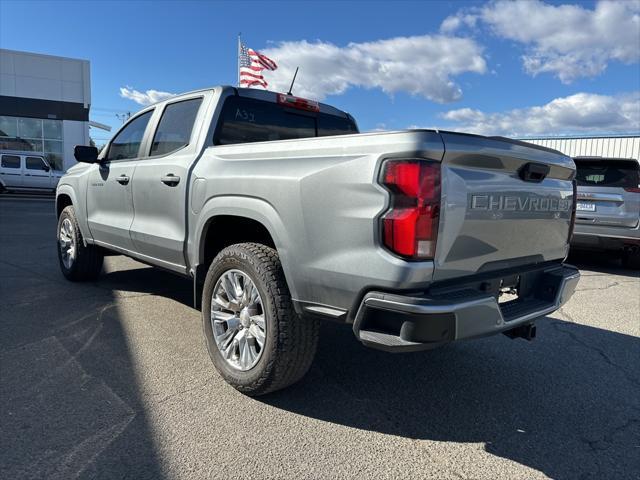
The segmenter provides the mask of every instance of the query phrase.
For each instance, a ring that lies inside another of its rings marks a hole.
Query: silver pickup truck
[[[69,281],[96,280],[106,254],[122,254],[193,279],[194,297],[201,298],[204,337],[214,365],[227,382],[248,395],[261,395],[287,386],[299,380],[311,365],[318,340],[320,318],[349,324],[362,344],[390,351],[413,351],[433,348],[454,341],[500,333],[530,339],[535,335],[534,320],[559,308],[571,296],[580,276],[575,268],[564,264],[575,219],[575,166],[572,160],[556,151],[511,140],[431,130],[416,130],[359,134],[352,116],[327,105],[269,91],[217,87],[185,94],[145,108],[129,120],[98,155],[94,147],[76,146],[77,164],[61,180],[57,189],[57,238],[60,268]]]

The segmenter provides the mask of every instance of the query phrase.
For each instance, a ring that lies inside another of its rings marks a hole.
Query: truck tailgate
[[[564,258],[568,250],[569,233],[573,204],[573,181],[575,166],[572,159],[554,150],[497,137],[487,137],[441,132],[445,148],[441,169],[442,179],[442,204],[435,262],[434,281]]]

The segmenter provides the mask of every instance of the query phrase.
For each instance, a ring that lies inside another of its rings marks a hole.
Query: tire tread
[[[58,232],[64,218],[69,218],[72,223],[77,252],[75,261],[71,269],[66,269],[63,264],[60,252],[58,247],[58,253],[60,265],[63,274],[68,280],[75,281],[86,281],[95,280],[101,272],[104,259],[103,253],[95,245],[85,245],[77,220],[73,206],[69,205],[61,212],[58,223]]]
[[[319,335],[319,320],[301,317],[296,314],[277,251],[266,245],[255,243],[241,243],[232,245],[222,250],[211,264],[207,277],[204,291],[210,295],[216,278],[212,278],[212,273],[225,258],[232,257],[251,264],[258,275],[258,280],[267,291],[271,298],[274,309],[274,318],[269,319],[274,325],[277,336],[272,352],[264,352],[267,356],[267,361],[262,368],[260,376],[249,384],[234,376],[225,374],[219,367],[218,370],[228,383],[241,392],[252,396],[263,395],[286,387],[298,381],[306,374],[312,363],[316,352]],[[209,322],[207,308],[203,308],[203,322]],[[209,298],[202,306],[209,305]]]

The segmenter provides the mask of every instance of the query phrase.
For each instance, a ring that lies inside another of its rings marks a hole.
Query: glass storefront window
[[[45,156],[47,160],[54,170],[63,170],[63,158],[62,154],[50,153],[46,153]]]
[[[0,116],[0,137],[17,137],[17,118],[15,117],[4,116]]]
[[[63,169],[63,135],[62,120],[57,120],[4,116],[0,115],[0,150],[10,150],[43,152],[54,169]]]
[[[61,154],[63,153],[63,141],[45,140],[44,143],[44,152],[58,153]]]
[[[30,146],[30,148],[25,148],[25,150],[37,152],[43,152],[43,140],[41,139],[31,139],[21,138],[20,140]]]
[[[62,125],[61,121],[55,120],[49,120],[45,119],[43,122],[43,131],[44,135],[43,135],[45,139],[56,140],[62,140]]]
[[[22,138],[43,138],[42,125],[42,119],[26,118],[18,118],[18,136]]]
[[[5,150],[28,151],[32,151],[32,146],[28,141],[14,137],[0,137],[0,150]]]

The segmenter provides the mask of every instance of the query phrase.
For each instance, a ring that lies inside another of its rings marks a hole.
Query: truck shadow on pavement
[[[27,478],[65,479],[74,478],[112,478],[161,479],[164,475],[147,412],[147,401],[140,388],[140,366],[135,364],[130,335],[123,321],[122,304],[129,292],[118,291],[112,286],[121,280],[118,272],[105,274],[100,282],[77,284],[67,282],[59,272],[53,238],[55,219],[48,204],[31,203],[2,206],[0,224],[9,227],[0,229],[0,240],[3,246],[0,256],[0,448],[0,477],[8,479]],[[151,279],[151,272],[129,272],[127,282],[137,282],[145,290],[165,288]]]
[[[538,339],[531,344],[521,339],[511,340],[503,336],[477,340],[432,351],[412,354],[390,354],[368,349],[359,345],[348,328],[331,324],[323,325],[318,357],[307,377],[299,384],[261,399],[264,403],[306,416],[350,427],[415,439],[445,442],[483,443],[485,451],[530,467],[552,478],[638,478],[640,471],[639,439],[640,427],[640,378],[639,365],[640,343],[638,338],[548,317],[538,322]],[[336,442],[349,442],[346,437]]]
[[[145,401],[142,397],[128,337],[120,318],[120,306],[112,294],[101,289],[86,297],[87,284],[81,292],[74,286],[69,287],[48,283],[41,298],[18,303],[7,308],[2,321],[0,351],[1,377],[0,396],[2,433],[0,443],[0,462],[3,466],[3,478],[47,478],[51,479],[124,477],[157,479],[163,477],[156,451],[153,433],[148,424]],[[72,311],[66,310],[62,299],[74,297]],[[3,281],[12,278],[5,271],[6,265],[0,265]]]

